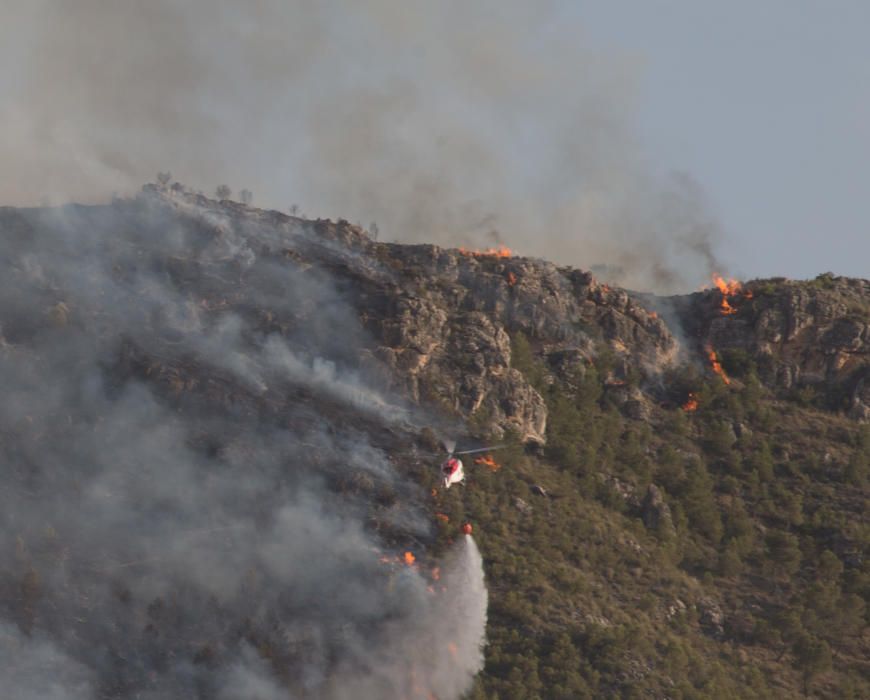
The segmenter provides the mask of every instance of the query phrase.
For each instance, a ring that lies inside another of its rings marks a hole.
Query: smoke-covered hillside
[[[870,436],[867,429],[870,304],[867,282],[824,275],[811,282],[757,280],[679,297],[654,297],[603,285],[591,274],[496,248],[476,251],[379,242],[348,222],[314,221],[150,185],[136,198],[106,205],[0,210],[0,348],[3,547],[0,551],[0,682],[19,698],[374,698],[783,697],[805,691],[827,697],[860,697],[868,691],[868,491]],[[439,489],[437,437],[506,445],[481,461],[467,460],[468,484]],[[470,519],[481,550],[460,529]]]
[[[297,221],[267,221],[197,208],[193,203],[146,197],[105,207],[65,207],[48,210],[4,210],[0,217],[3,244],[0,431],[3,537],[0,565],[3,696],[11,698],[264,698],[309,697],[325,698],[458,697],[479,669],[487,603],[480,561],[472,541],[437,550],[422,488],[403,461],[426,418],[359,365],[358,354],[369,342],[348,297],[353,294],[325,267],[312,269],[286,257],[293,249],[322,248],[337,260],[351,253]],[[406,565],[405,550],[418,560]]]

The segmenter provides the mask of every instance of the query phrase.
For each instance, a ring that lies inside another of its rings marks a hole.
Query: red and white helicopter
[[[458,451],[455,450],[455,441],[443,441],[444,448],[447,453],[447,457],[442,463],[440,467],[444,488],[447,489],[454,484],[464,482],[465,478],[464,465],[457,455],[466,455],[491,451],[505,447],[501,445],[470,450]]]

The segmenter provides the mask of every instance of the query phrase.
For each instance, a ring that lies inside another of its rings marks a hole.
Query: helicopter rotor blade
[[[501,449],[507,447],[507,445],[500,445],[496,446],[469,450],[461,451],[452,453],[458,455],[462,455],[486,452],[494,450]]]

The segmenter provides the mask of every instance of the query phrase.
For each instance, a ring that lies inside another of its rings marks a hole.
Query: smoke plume
[[[308,3],[282,0],[256,0],[241,6],[228,0],[132,3],[33,1],[0,9],[0,59],[17,71],[2,75],[0,201],[19,204],[36,203],[49,193],[55,201],[103,201],[112,191],[130,192],[166,169],[185,184],[211,192],[220,183],[252,189],[258,202],[282,210],[296,203],[307,213],[376,223],[385,238],[482,247],[502,242],[522,252],[588,268],[598,263],[611,281],[661,292],[694,287],[715,269],[714,244],[721,235],[697,184],[685,175],[661,175],[662,166],[648,162],[634,124],[643,73],[639,60],[594,46],[570,3],[456,2],[426,3],[421,0]]]
[[[328,247],[297,219],[260,223],[156,196],[102,206],[0,211],[0,386],[0,684],[6,697],[60,700],[103,698],[401,698],[437,688],[438,698],[459,698],[480,668],[486,601],[479,556],[469,540],[441,561],[428,554],[434,541],[420,489],[392,458],[412,441],[417,419],[358,363],[367,338],[340,287],[319,267],[296,264],[286,253],[309,246]],[[417,553],[414,567],[396,559],[404,549]],[[444,571],[439,589],[429,590],[436,565]]]

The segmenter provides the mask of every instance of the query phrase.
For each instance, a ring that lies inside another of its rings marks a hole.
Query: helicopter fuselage
[[[465,477],[462,461],[455,456],[451,456],[441,464],[441,471],[445,490],[452,485],[464,481]]]

